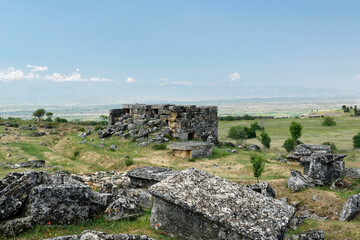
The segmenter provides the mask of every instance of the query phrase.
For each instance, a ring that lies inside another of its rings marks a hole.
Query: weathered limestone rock
[[[276,196],[276,194],[274,190],[270,185],[269,183],[263,182],[261,183],[259,183],[248,185],[246,187],[265,196],[266,197],[270,197],[275,198]]]
[[[344,181],[340,179],[338,179],[334,181],[330,188],[330,189],[334,190],[338,190],[342,189],[349,188],[349,184],[348,184]]]
[[[260,147],[259,146],[254,144],[250,144],[249,149],[252,151],[259,151],[260,149]]]
[[[322,230],[314,229],[312,230],[310,230],[297,235],[293,235],[292,238],[294,240],[324,240],[324,232]]]
[[[131,180],[131,184],[135,187],[148,187],[159,182],[164,179],[175,174],[177,172],[170,169],[158,167],[148,166],[144,166],[146,167],[140,167],[128,172],[127,175],[130,179]]]
[[[83,220],[92,218],[98,213],[104,211],[111,201],[115,200],[113,194],[102,194],[91,191],[89,187],[78,181],[61,174],[45,172],[21,172],[17,173],[9,173],[0,183],[0,234],[5,235],[11,235],[19,233],[21,229],[39,223],[44,224],[48,222],[65,224],[79,220]]]
[[[341,154],[314,154],[308,159],[310,160],[309,171],[303,173],[316,181],[316,185],[324,185],[328,184],[337,179],[345,174],[345,165],[343,159],[347,155]]]
[[[345,176],[351,178],[360,178],[360,169],[354,168],[345,168]]]
[[[144,235],[140,235],[142,236],[137,235],[125,234],[113,235],[109,235],[102,232],[96,231],[91,231],[87,230],[82,232],[82,233],[78,235],[74,235],[62,236],[49,239],[45,239],[48,240],[157,240]]]
[[[188,141],[186,142],[174,142],[167,145],[167,148],[172,150],[175,156],[177,156],[190,159],[191,158],[195,158],[208,157],[212,155],[212,149],[214,145],[214,144],[206,142]]]
[[[80,220],[86,220],[94,218],[99,213],[103,211],[110,202],[115,199],[111,195],[92,192],[88,186],[44,186],[40,185],[32,189],[29,199],[30,204],[29,205],[28,215],[32,216],[33,221],[37,223],[42,223],[44,224],[50,221],[55,224],[68,224]]]
[[[149,193],[147,189],[142,189],[138,188],[136,189],[127,189],[126,191],[126,195],[132,198],[137,200],[141,207],[145,208],[149,208],[152,207],[152,197],[150,193]]]
[[[360,193],[358,193],[348,198],[347,201],[344,206],[339,218],[342,221],[348,221],[352,219],[357,215],[360,213]]]
[[[142,210],[140,206],[138,204],[136,200],[126,196],[124,196],[117,199],[117,200],[110,204],[110,205],[105,211],[105,218],[109,220],[119,220],[128,218],[133,219],[134,219],[142,215]]]
[[[295,170],[291,170],[291,173],[287,183],[289,188],[294,192],[299,191],[308,187],[314,186],[311,183],[310,185],[308,181],[299,171]]]
[[[284,239],[286,228],[295,211],[293,207],[289,206],[278,200],[262,196],[249,189],[227,180],[196,169],[190,168],[164,180],[157,184],[152,186],[149,190],[153,197],[153,206],[150,221],[150,226],[164,232],[171,237],[175,236],[181,239]]]
[[[302,159],[317,153],[331,153],[331,147],[326,145],[314,145],[300,144],[296,146],[295,151],[294,153],[287,156],[287,160],[290,161],[301,161]]]
[[[290,222],[289,227],[294,230],[295,230],[303,223],[305,219],[312,219],[320,221],[324,221],[328,218],[326,217],[321,217],[315,214],[308,211],[309,210],[305,210],[301,212],[298,215],[294,216]]]

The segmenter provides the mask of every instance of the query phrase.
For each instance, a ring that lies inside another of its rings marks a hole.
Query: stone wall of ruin
[[[159,119],[166,123],[169,128],[171,129],[173,137],[182,140],[201,140],[206,141],[210,136],[217,141],[218,133],[218,121],[217,112],[218,110],[216,106],[202,106],[198,107],[195,105],[174,105],[170,104],[156,105],[134,104],[123,104],[123,109],[111,109],[109,115],[109,125],[114,125],[120,117],[124,116],[127,114],[134,118],[140,118],[145,114],[151,118]]]

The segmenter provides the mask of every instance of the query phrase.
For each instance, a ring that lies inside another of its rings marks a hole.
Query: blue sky
[[[113,1],[69,0],[37,1],[0,0],[0,104],[104,103],[111,101],[115,102],[192,100],[226,98],[291,96],[294,92],[301,96],[311,92],[312,96],[316,96],[318,92],[334,94],[334,90],[339,90],[339,94],[356,94],[360,86],[360,1],[354,1],[220,1],[144,1]]]

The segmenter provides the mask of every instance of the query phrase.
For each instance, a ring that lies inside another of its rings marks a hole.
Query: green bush
[[[255,117],[251,116],[247,114],[246,113],[243,117],[244,120],[255,120]]]
[[[101,126],[95,126],[94,130],[96,131],[101,130],[104,128]]]
[[[255,177],[257,178],[257,182],[259,182],[259,178],[264,170],[265,166],[265,160],[263,156],[258,154],[253,154],[251,155],[250,156],[250,162],[251,162],[253,166],[253,170],[254,176]]]
[[[58,117],[57,117],[54,119],[56,123],[67,123],[68,122],[67,119]]]
[[[166,145],[164,144],[159,144],[152,146],[152,149],[155,150],[165,150],[166,149]]]
[[[332,142],[323,142],[322,145],[326,145],[331,147],[331,149],[332,153],[336,153],[337,152],[337,148],[335,144]]]
[[[126,166],[129,166],[134,164],[134,160],[133,160],[130,158],[125,158],[124,161]]]
[[[322,122],[322,126],[336,126],[336,123],[333,117],[327,116],[326,116]]]
[[[79,156],[80,152],[79,150],[75,150],[73,154],[74,157],[77,158],[75,157]]]
[[[360,148],[360,133],[359,133],[353,137],[353,144],[354,148]]]
[[[78,127],[77,130],[81,132],[85,132],[85,128],[82,127]]]
[[[271,139],[267,133],[263,131],[262,133],[261,131],[260,137],[258,139],[263,145],[265,148],[269,149],[270,147]]]
[[[295,150],[295,146],[297,145],[297,141],[295,139],[291,138],[290,138],[288,139],[287,139],[284,143],[282,147],[284,147],[287,152],[290,152]]]
[[[195,158],[191,158],[187,160],[190,162],[195,162],[197,160]]]
[[[244,127],[237,125],[239,126],[234,126],[229,129],[228,133],[228,137],[233,139],[236,140],[237,144],[240,142],[241,142],[248,138],[248,134]]]

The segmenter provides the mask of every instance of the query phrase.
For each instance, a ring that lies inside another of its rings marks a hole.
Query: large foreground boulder
[[[166,168],[150,166],[145,166],[143,167],[137,168],[133,170],[128,172],[127,175],[129,177],[131,181],[131,185],[134,187],[142,188],[144,187],[148,187],[159,182],[164,179],[175,174],[177,172],[170,169]]]
[[[82,234],[74,235],[63,236],[52,238],[50,239],[52,240],[106,240],[157,240],[144,235],[140,235],[142,236],[137,235],[125,234],[113,235],[109,235],[99,231],[91,231],[87,230],[80,233]],[[47,239],[47,240],[51,240],[49,239]]]
[[[57,224],[66,224],[81,220],[93,219],[97,213],[103,212],[110,203],[115,200],[113,194],[102,194],[91,191],[89,187],[80,182],[65,175],[46,172],[23,172],[21,173],[9,173],[0,183],[0,235],[15,235],[24,230],[30,228],[36,224],[45,224],[49,222]]]
[[[348,221],[352,219],[357,215],[360,213],[360,193],[358,193],[348,198],[347,201],[344,206],[339,218],[342,221]]]
[[[288,224],[296,211],[293,207],[285,204],[279,200],[263,196],[250,189],[203,171],[192,168],[180,172],[152,186],[149,190],[153,197],[153,206],[150,221],[151,227],[160,230],[170,237],[174,236],[181,239],[283,239]]]

